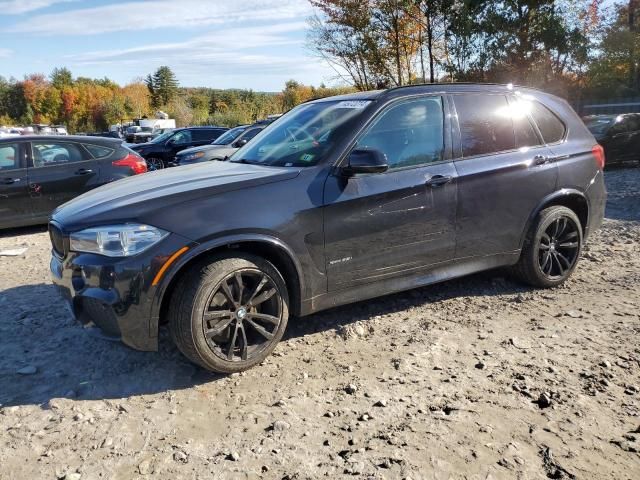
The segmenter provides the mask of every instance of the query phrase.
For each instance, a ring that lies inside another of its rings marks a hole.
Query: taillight
[[[113,166],[128,167],[132,170],[134,174],[139,174],[147,172],[147,165],[145,159],[133,153],[129,153],[127,156],[119,160],[111,162]]]
[[[592,153],[594,156],[596,163],[597,167],[601,170],[603,170],[605,165],[605,154],[604,149],[600,144],[596,145],[592,148]]]

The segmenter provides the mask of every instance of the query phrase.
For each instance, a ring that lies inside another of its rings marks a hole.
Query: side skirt
[[[412,275],[387,279],[373,283],[369,283],[336,292],[326,293],[303,301],[301,316],[308,315],[323,310],[338,306],[357,302],[441,282],[494,268],[514,265],[520,257],[520,250],[512,252],[481,257],[473,257],[455,260],[435,265]]]

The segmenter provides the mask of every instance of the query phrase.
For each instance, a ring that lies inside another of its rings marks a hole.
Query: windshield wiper
[[[255,165],[260,164],[260,162],[244,159],[239,159],[237,160],[230,160],[231,164],[232,163],[250,164]]]

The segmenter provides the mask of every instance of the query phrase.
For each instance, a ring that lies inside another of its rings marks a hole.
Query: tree
[[[151,97],[151,106],[154,108],[160,108],[169,104],[174,98],[178,90],[178,82],[172,70],[167,66],[160,66],[153,75],[148,75],[145,81]]]
[[[640,32],[637,23],[639,3],[632,0],[627,5],[621,4],[617,6],[613,15],[608,21],[604,29],[602,41],[599,43],[597,53],[590,65],[588,71],[590,93],[598,96],[632,96],[640,94],[640,81],[638,69],[639,57],[636,52],[640,52]]]
[[[73,77],[71,71],[65,67],[60,68],[55,68],[50,75],[50,81],[53,86],[61,90],[65,87],[73,86]]]

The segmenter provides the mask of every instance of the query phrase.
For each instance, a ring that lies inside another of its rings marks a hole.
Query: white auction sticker
[[[363,100],[359,101],[357,100],[354,100],[350,101],[343,101],[339,102],[336,106],[336,108],[364,109],[372,102],[369,100]]]

